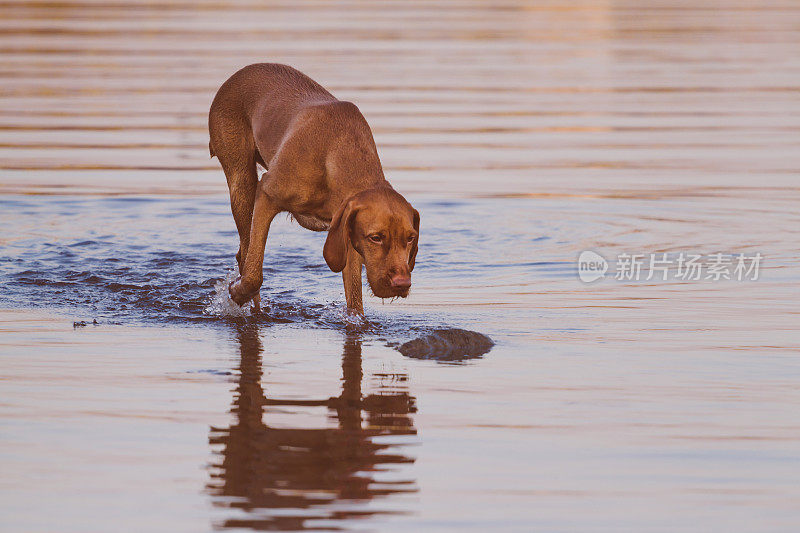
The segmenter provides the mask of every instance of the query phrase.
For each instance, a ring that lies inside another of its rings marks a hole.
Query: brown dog
[[[229,186],[232,211],[240,237],[240,247],[236,256],[241,275],[228,289],[232,298],[239,306],[252,299],[258,308],[258,292],[261,285],[265,245],[271,221],[279,212],[288,212],[305,228],[316,231],[329,230],[322,255],[333,272],[342,272],[348,312],[363,315],[361,269],[365,265],[369,284],[375,296],[384,298],[407,295],[411,285],[410,274],[414,267],[419,233],[420,214],[385,180],[371,131],[365,119],[353,103],[338,100],[317,83],[293,68],[277,64],[254,64],[241,69],[224,83],[216,94],[209,113],[210,151],[221,163]],[[268,171],[258,181],[257,163]]]

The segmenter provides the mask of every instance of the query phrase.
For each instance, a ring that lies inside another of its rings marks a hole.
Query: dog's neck
[[[333,203],[332,207],[334,212],[338,211],[343,206],[355,197],[367,191],[376,190],[378,191],[384,189],[394,191],[394,190],[390,183],[382,177],[379,182],[367,185],[362,187],[349,189],[345,194],[338,195],[337,201]]]

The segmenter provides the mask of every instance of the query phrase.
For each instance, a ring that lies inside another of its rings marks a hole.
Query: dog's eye
[[[382,236],[379,234],[373,234],[368,237],[371,242],[378,243],[378,244],[382,242]]]

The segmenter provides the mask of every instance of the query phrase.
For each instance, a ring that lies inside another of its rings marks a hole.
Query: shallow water
[[[799,308],[800,148],[800,62],[800,10],[794,2],[633,2],[261,3],[249,2],[5,2],[0,27],[0,323],[0,531],[404,530],[657,530],[794,531],[800,525]],[[207,153],[206,113],[215,90],[235,69],[254,61],[289,62],[361,108],[373,128],[388,179],[422,212],[422,235],[411,297],[391,303],[366,297],[367,324],[351,324],[342,313],[341,277],[328,271],[321,254],[324,235],[306,231],[286,219],[275,220],[267,247],[262,316],[235,316],[216,290],[232,270],[238,245],[221,171]],[[639,254],[763,255],[758,281],[658,279],[616,280],[620,253]],[[445,327],[485,333],[497,344],[474,357],[407,358],[395,348]],[[592,283],[580,282],[576,260],[587,249],[610,260],[606,278]]]

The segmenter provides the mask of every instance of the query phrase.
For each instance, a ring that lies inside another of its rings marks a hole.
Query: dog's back
[[[213,157],[229,151],[234,146],[241,148],[243,141],[264,167],[272,155],[256,153],[254,140],[253,124],[258,124],[260,128],[269,130],[259,132],[261,140],[266,140],[268,145],[260,151],[274,152],[294,116],[302,109],[314,105],[336,102],[336,98],[315,81],[290,66],[271,63],[260,63],[247,66],[234,73],[219,89],[212,103],[209,114],[210,153]]]

